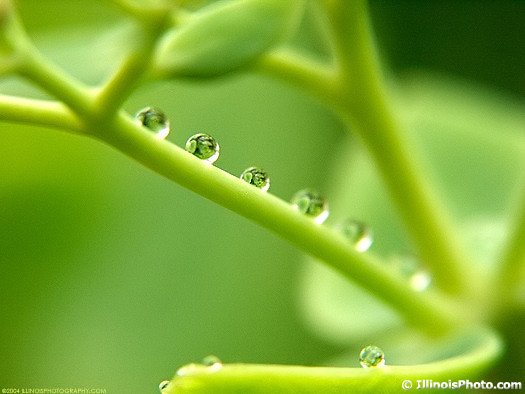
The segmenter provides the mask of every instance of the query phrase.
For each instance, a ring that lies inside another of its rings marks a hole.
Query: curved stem
[[[198,159],[169,142],[158,140],[150,133],[130,120],[125,114],[121,114],[112,125],[105,125],[104,130],[96,134],[101,139],[158,173],[203,196],[273,231],[313,256],[323,260],[331,267],[376,295],[392,306],[413,325],[432,334],[440,334],[452,328],[458,322],[456,306],[437,294],[426,294],[416,293],[405,283],[385,270],[383,266],[371,256],[358,253],[339,235],[325,226],[317,225],[307,217],[298,213],[291,205],[270,194],[265,193],[233,176]],[[469,317],[463,315],[459,320]]]
[[[70,76],[65,72],[52,63],[41,54],[27,35],[14,8],[11,6],[10,2],[6,2],[6,6],[9,11],[8,16],[8,22],[0,26],[4,31],[0,31],[4,36],[2,39],[6,40],[16,64],[16,72],[21,76],[29,80],[49,93],[64,103],[80,116],[90,117],[92,100],[90,90],[79,81]]]
[[[30,99],[4,95],[0,95],[0,120],[44,126],[80,133],[83,131],[83,125],[75,115],[64,105],[58,102]]]
[[[385,85],[381,78],[380,66],[375,50],[368,18],[366,3],[362,0],[350,1],[339,0],[330,2],[327,8],[333,28],[339,41],[336,45],[339,49],[337,58],[340,70],[338,111],[351,130],[357,132],[370,153],[389,192],[421,257],[431,269],[438,285],[449,293],[457,294],[469,288],[471,277],[466,258],[462,254],[452,233],[454,228],[452,221],[434,195],[421,172],[414,153],[409,151],[387,98]]]
[[[263,56],[254,64],[253,71],[268,75],[297,87],[318,98],[323,102],[328,103],[334,103],[337,98],[337,79],[334,70],[323,64],[307,57],[287,49],[278,49]]]
[[[471,342],[464,354],[454,355],[447,359],[419,365],[403,366],[388,365],[388,354],[386,354],[387,366],[380,368],[342,368],[271,365],[229,364],[208,366],[192,364],[182,367],[164,391],[163,394],[246,393],[260,394],[267,393],[295,393],[312,394],[323,393],[327,394],[380,392],[385,393],[402,392],[402,383],[408,380],[414,385],[407,388],[419,389],[418,384],[424,389],[423,380],[427,380],[462,382],[466,384],[465,379],[474,379],[495,362],[502,353],[503,347],[501,339],[491,330],[477,329],[467,338],[460,338],[460,341]]]

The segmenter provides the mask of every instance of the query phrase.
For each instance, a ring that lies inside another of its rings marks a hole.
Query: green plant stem
[[[122,151],[160,174],[205,197],[252,220],[277,233],[311,255],[325,261],[330,266],[379,297],[399,311],[409,323],[429,333],[438,334],[445,332],[463,319],[468,321],[469,316],[458,312],[456,306],[437,294],[431,292],[424,294],[415,293],[407,284],[390,274],[373,257],[357,253],[336,233],[299,214],[288,204],[270,194],[266,194],[219,169],[208,165],[170,143],[156,139],[144,129],[138,126],[123,112],[110,117],[101,117],[99,109],[101,102],[93,92],[50,63],[31,45],[27,45],[21,71],[23,75],[62,101],[80,117],[85,125],[84,130]],[[127,85],[133,85],[148,65],[134,53],[110,81],[103,95],[108,105],[110,98],[121,102],[130,91]],[[301,75],[307,71],[312,71],[302,82],[310,81],[316,89],[327,87],[328,76],[322,76],[304,61],[292,67],[291,57],[280,57],[279,68],[291,70],[289,74]],[[154,36],[143,43],[148,48],[153,46]],[[111,93],[112,89],[124,89],[125,94]]]
[[[129,96],[147,72],[153,57],[153,52],[159,38],[166,29],[170,13],[164,9],[162,13],[158,12],[158,17],[151,23],[143,23],[140,33],[135,35],[131,38],[135,43],[133,48],[123,61],[119,68],[109,79],[101,89],[96,104],[101,118],[116,113],[123,103]]]
[[[317,225],[309,218],[300,214],[289,204],[270,194],[262,192],[258,189],[225,172],[198,159],[176,146],[165,141],[160,141],[130,120],[124,113],[117,117],[112,125],[107,125],[97,133],[98,137],[156,172],[205,197],[273,231],[297,246],[302,250],[324,261],[331,267],[376,295],[392,306],[411,324],[431,334],[440,334],[461,323],[462,318],[468,319],[465,315],[457,319],[458,309],[444,298],[430,292],[426,294],[416,293],[403,281],[387,272],[382,265],[371,256],[359,254],[337,233],[323,226]]]
[[[149,64],[152,51],[157,35],[155,34],[148,34],[147,38],[141,37],[141,45],[137,45],[132,51],[124,60],[116,72],[106,83],[102,88],[97,98],[97,107],[101,114],[101,118],[115,113],[116,111],[129,96],[144,74],[146,69]]]
[[[81,117],[88,117],[92,114],[91,107],[92,99],[90,90],[80,82],[71,77],[65,72],[49,61],[43,56],[33,44],[24,29],[15,10],[8,1],[6,6],[9,10],[9,23],[1,25],[0,38],[7,42],[13,57],[16,62],[16,72],[21,76],[27,79],[42,88],[65,104]]]
[[[36,48],[31,47],[25,51],[19,72],[23,76],[61,101],[81,117],[89,119],[93,116],[93,92],[79,81],[72,77],[42,56]]]
[[[12,96],[0,95],[0,120],[50,127],[73,132],[80,133],[83,129],[83,125],[71,110],[61,103],[50,101],[21,98]]]
[[[346,123],[349,129],[357,133],[372,156],[409,233],[421,258],[432,271],[435,283],[451,294],[472,291],[476,286],[470,274],[470,266],[457,243],[452,222],[432,192],[418,168],[417,160],[408,149],[387,99],[385,85],[382,81],[379,63],[376,56],[370,30],[365,1],[343,1],[335,0],[323,3],[328,11],[333,30],[331,37],[339,39],[332,45],[337,66],[337,76],[334,80],[334,70],[301,56],[285,52],[274,52],[261,59],[256,66],[256,70],[289,83],[305,91],[336,111]]]
[[[338,80],[334,70],[328,66],[288,49],[278,49],[261,57],[253,66],[253,71],[258,73],[270,75],[292,85],[298,86],[324,103],[335,103]]]
[[[374,47],[365,1],[333,1],[328,9],[332,26],[339,41],[336,45],[336,58],[340,68],[338,111],[351,130],[357,133],[370,153],[409,233],[422,260],[431,268],[436,284],[453,295],[469,289],[471,280],[468,262],[461,252],[454,235],[454,226],[427,184],[418,164],[414,152],[410,152],[400,130],[386,94],[387,89],[381,78],[381,70]]]
[[[220,368],[193,364],[180,368],[164,394],[188,394],[221,393],[225,394],[242,393],[262,394],[269,393],[337,394],[341,393],[402,392],[401,385],[404,380],[411,380],[414,385],[413,389],[417,389],[417,380],[428,379],[439,381],[474,379],[484,370],[496,361],[502,351],[502,342],[495,332],[483,329],[474,329],[468,340],[473,342],[463,354],[453,356],[447,359],[425,364],[406,366],[394,366],[388,365],[382,368],[374,368],[368,369],[356,368],[307,367],[299,366],[232,364],[225,364]]]

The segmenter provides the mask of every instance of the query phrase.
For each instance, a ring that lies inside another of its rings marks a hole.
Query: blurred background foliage
[[[228,362],[317,364],[344,351],[346,338],[330,340],[326,328],[304,323],[331,318],[315,311],[315,292],[301,281],[306,266],[299,251],[259,227],[162,178],[97,141],[40,128],[0,123],[0,387],[103,387],[110,393],[154,392],[160,380],[171,377],[178,366],[213,353]],[[451,1],[397,2],[371,1],[371,10],[382,55],[394,86],[402,86],[397,104],[408,123],[421,127],[406,100],[419,104],[416,111],[431,130],[450,130],[446,123],[461,124],[461,112],[454,114],[432,102],[433,93],[442,94],[440,104],[456,96],[459,104],[473,101],[468,130],[476,128],[476,113],[497,112],[490,133],[502,120],[505,131],[486,140],[499,141],[489,153],[484,146],[475,149],[469,172],[476,195],[503,186],[480,200],[473,212],[477,214],[488,204],[491,216],[503,217],[515,177],[523,170],[509,134],[523,123],[522,99],[525,92],[524,1]],[[336,190],[345,170],[337,169],[343,136],[342,126],[332,114],[303,95],[279,83],[249,74],[213,81],[151,83],[139,89],[124,106],[132,113],[149,104],[167,112],[173,125],[169,140],[181,146],[193,132],[204,131],[216,137],[222,146],[218,166],[236,175],[251,164],[265,168],[272,177],[271,192],[287,200],[297,190],[306,186],[339,195],[333,209],[343,211],[342,201],[351,198],[358,202],[349,211],[370,220],[385,246],[377,252],[385,254],[406,243],[391,214],[369,196],[377,195],[365,158],[352,164],[360,176]],[[42,51],[67,70],[87,83],[98,84],[118,64],[126,18],[103,1],[20,0],[16,1],[30,34]],[[460,197],[454,201],[472,201],[472,190],[465,187],[463,174],[454,174],[454,167],[431,167],[442,162],[451,143],[445,137],[418,143],[438,184],[448,184]],[[15,78],[0,82],[0,93],[46,97],[43,93]],[[320,50],[310,24],[306,22],[296,43],[313,52]],[[441,77],[402,77],[419,70],[429,70],[461,80],[458,84]],[[494,183],[487,185],[476,171],[480,163],[495,170],[490,173]],[[451,157],[458,161],[473,137],[466,134]],[[451,203],[452,209],[461,213],[472,204]],[[330,299],[321,302],[321,312],[330,308]],[[481,83],[494,93],[474,87]]]

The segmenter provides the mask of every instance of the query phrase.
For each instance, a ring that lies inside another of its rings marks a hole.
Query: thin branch
[[[72,77],[45,58],[33,44],[26,32],[20,19],[14,8],[9,8],[9,18],[8,23],[2,25],[4,39],[8,45],[16,62],[16,72],[21,76],[41,87],[46,91],[64,103],[79,115],[87,115],[90,113],[91,97],[90,90],[81,83]],[[5,3],[11,7],[9,2]]]
[[[325,64],[288,49],[281,48],[265,55],[254,64],[253,71],[275,78],[292,85],[318,98],[323,102],[328,103],[332,103],[336,98],[336,89],[337,79],[333,70]]]
[[[140,81],[148,71],[154,57],[154,51],[161,35],[170,27],[170,23],[173,16],[179,14],[179,9],[172,10],[170,7],[166,6],[156,10],[156,17],[144,20],[140,31],[135,33],[131,39],[135,45],[122,62],[122,63],[101,89],[96,100],[96,107],[98,108],[100,117],[108,116],[116,113],[120,107],[133,91]]]
[[[312,220],[300,214],[287,203],[269,193],[265,193],[218,168],[204,162],[167,141],[159,140],[136,124],[126,114],[121,114],[112,125],[107,125],[96,134],[104,141],[158,173],[203,196],[251,220],[276,233],[296,245],[302,250],[322,260],[329,266],[368,290],[395,308],[407,321],[425,331],[437,334],[444,332],[469,317],[457,311],[455,304],[433,292],[416,293],[408,285],[386,270],[384,266],[370,255],[357,253],[339,234],[324,226],[315,224]]]
[[[72,132],[81,133],[83,129],[83,125],[73,112],[64,105],[54,101],[37,100],[4,95],[0,95],[0,120],[4,121],[29,124],[41,126],[50,127]]]
[[[472,268],[457,241],[458,237],[453,237],[454,226],[446,211],[438,200],[424,175],[420,170],[417,155],[410,151],[390,105],[371,31],[366,2],[362,0],[349,1],[341,0],[332,0],[325,3],[338,40],[339,56],[339,98],[335,105],[339,113],[352,130],[358,133],[373,159],[388,191],[420,256],[431,269],[438,286],[452,294],[458,294],[475,291],[471,273]]]
[[[113,75],[108,80],[100,90],[96,100],[96,106],[99,110],[102,117],[111,115],[116,113],[116,112],[133,91],[146,72],[151,61],[153,49],[157,38],[157,34],[148,34],[147,37],[137,37],[137,40],[141,41],[141,45],[137,45],[126,57]]]
[[[87,118],[91,117],[93,113],[93,93],[89,88],[79,81],[75,79],[47,59],[35,48],[31,46],[25,52],[19,70],[20,75],[37,85],[64,103],[80,116]]]

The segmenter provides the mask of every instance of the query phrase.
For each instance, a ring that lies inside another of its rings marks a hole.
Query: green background
[[[159,382],[172,376],[178,366],[214,353],[226,362],[317,364],[344,351],[344,344],[317,335],[305,321],[300,273],[305,268],[301,253],[265,230],[164,179],[97,141],[40,128],[0,123],[0,387],[75,387],[106,388],[108,393],[155,393]],[[272,177],[271,192],[287,201],[296,190],[310,186],[327,193],[340,173],[333,169],[341,143],[342,126],[330,113],[306,97],[278,83],[260,77],[245,75],[209,82],[170,82],[149,84],[138,90],[124,106],[132,113],[149,104],[160,108],[169,115],[173,129],[168,139],[181,146],[192,133],[204,131],[214,135],[222,146],[218,167],[237,175],[252,164],[265,168]],[[485,2],[404,2],[374,1],[371,6],[380,46],[394,76],[413,70],[428,69],[483,83],[500,94],[519,99],[525,92],[524,3],[519,1]],[[118,30],[126,18],[103,1],[17,1],[30,34],[45,54],[86,83],[99,83],[116,64],[120,52]],[[46,97],[43,93],[14,78],[0,83],[0,93]],[[303,26],[301,43],[315,52],[317,47],[310,26]]]

